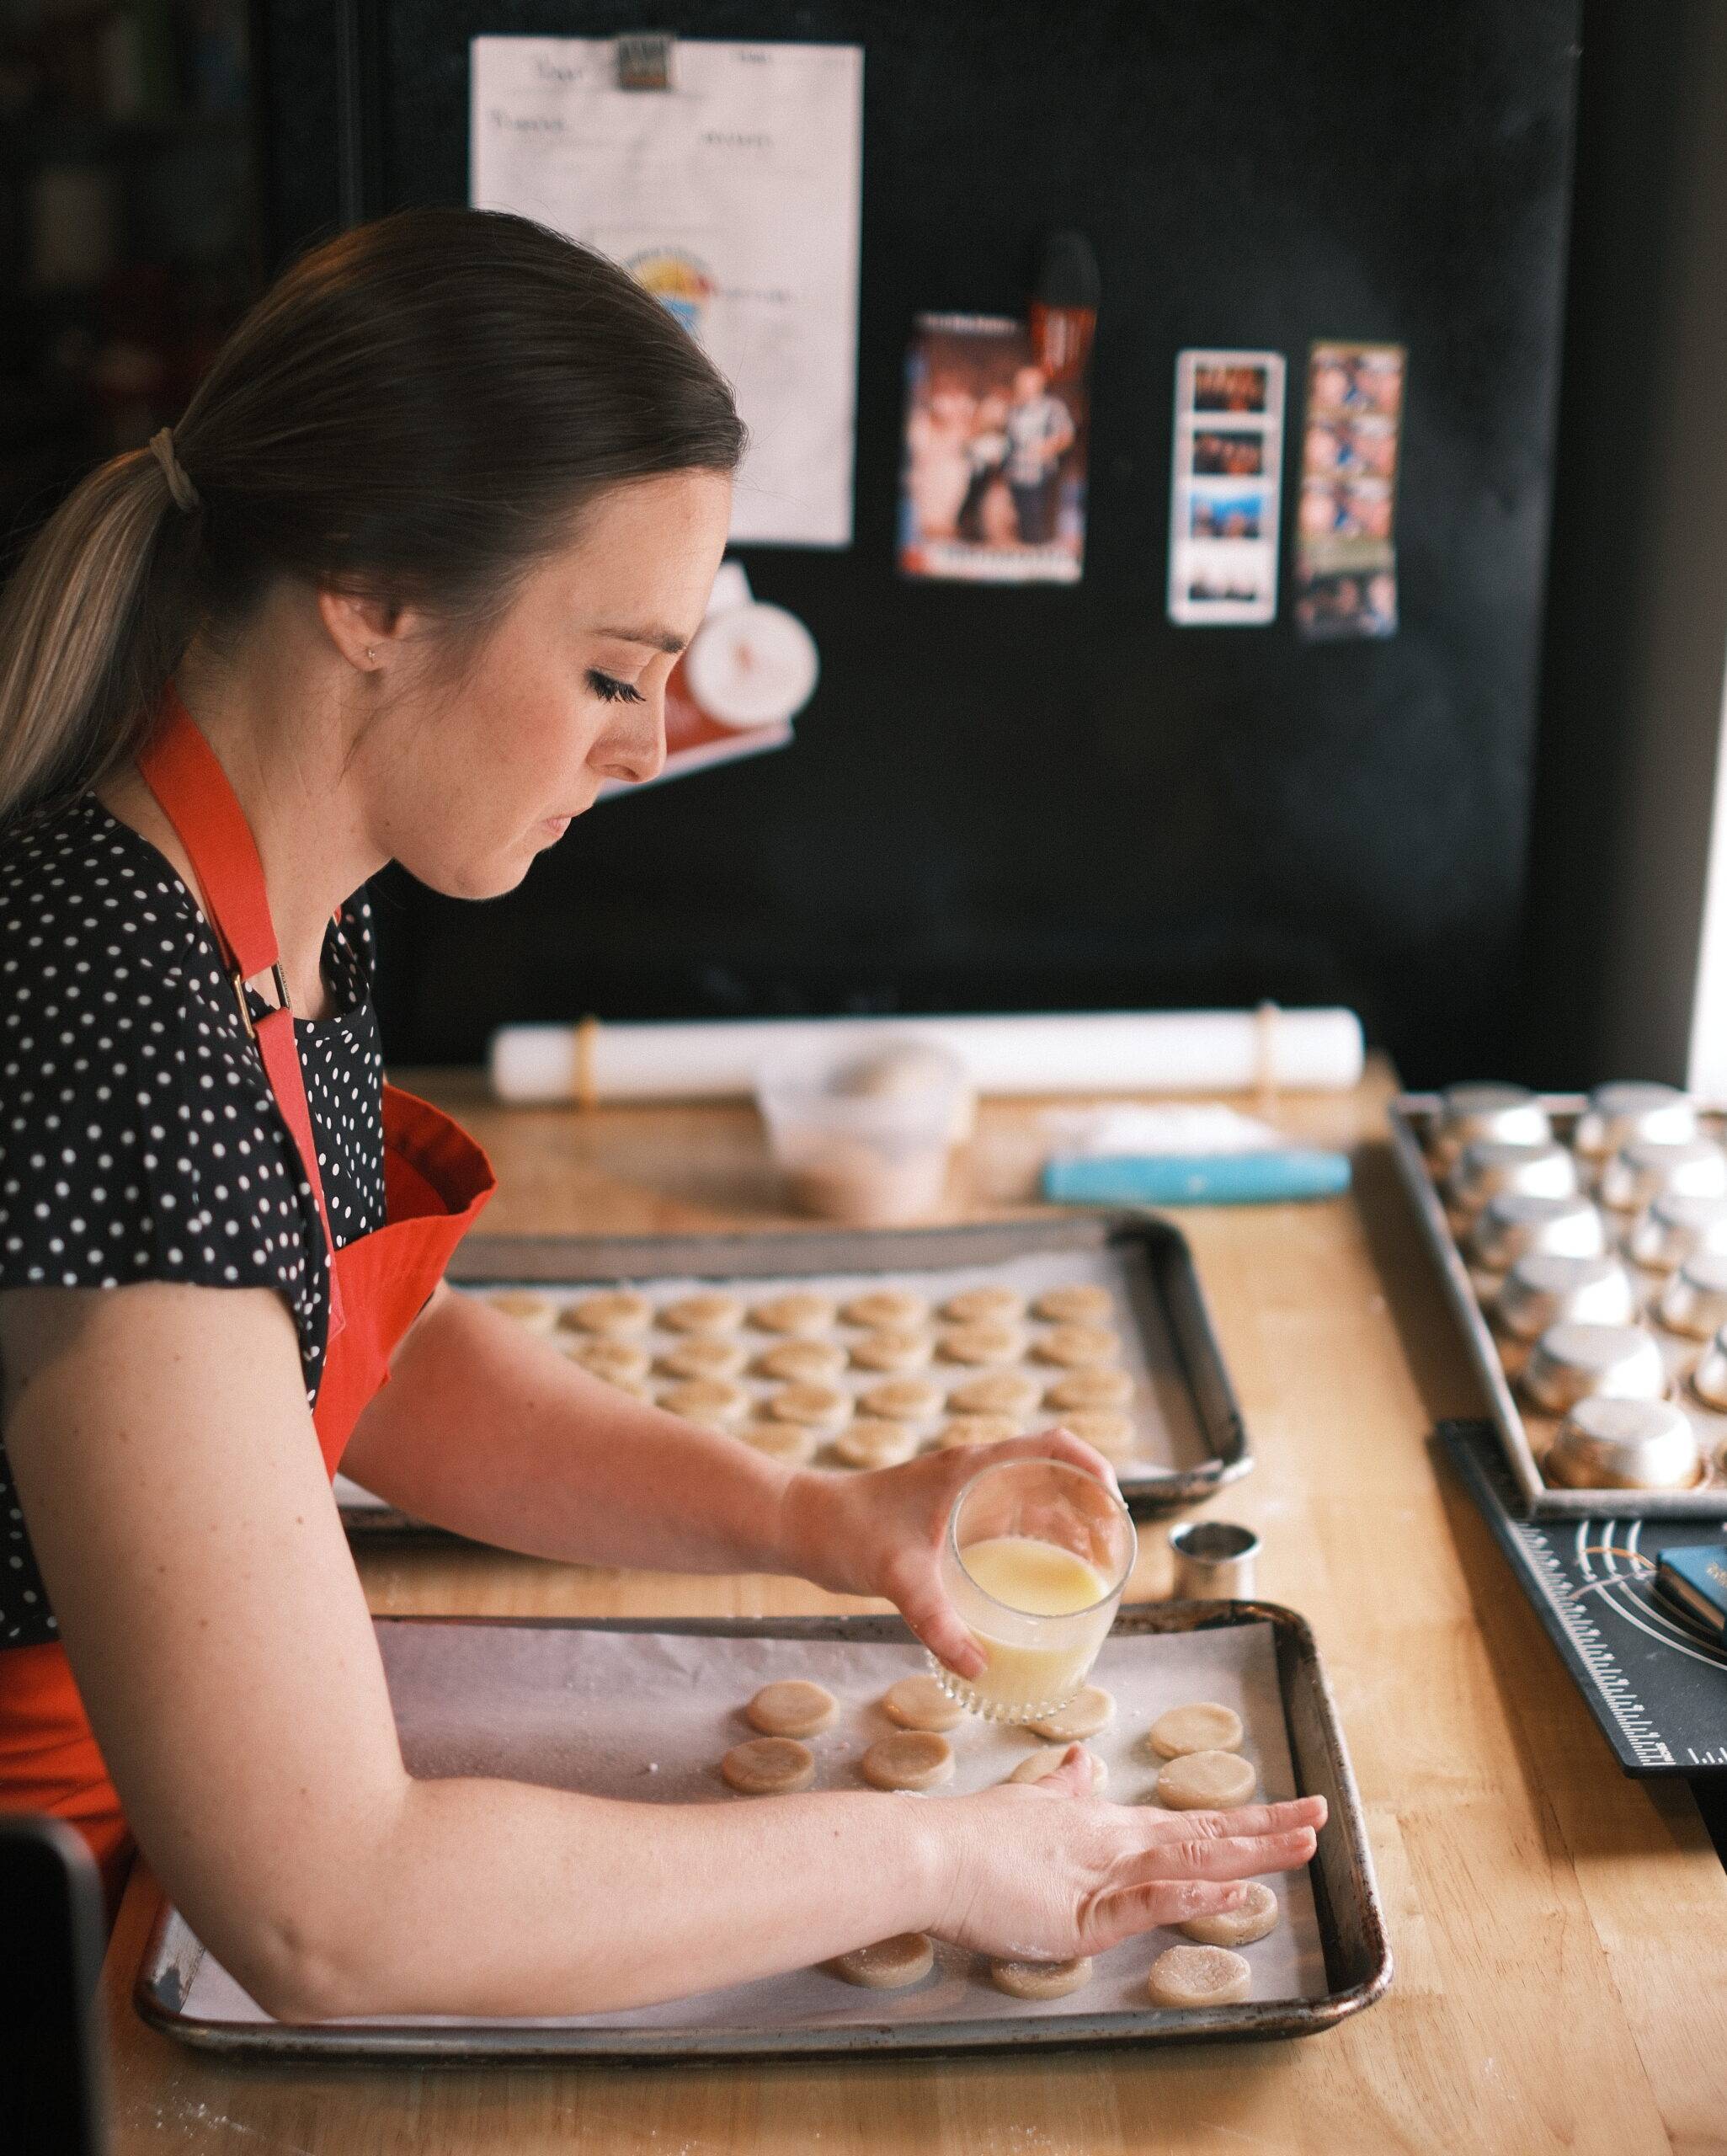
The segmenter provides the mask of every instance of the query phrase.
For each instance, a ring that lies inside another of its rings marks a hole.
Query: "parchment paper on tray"
[[[493,1774],[636,1801],[765,1802],[730,1793],[714,1770],[726,1749],[751,1733],[739,1710],[770,1678],[808,1676],[834,1691],[842,1708],[834,1726],[813,1739],[819,1789],[862,1788],[856,1762],[869,1743],[892,1727],[876,1703],[895,1678],[925,1668],[921,1648],[898,1641],[721,1636],[407,1620],[379,1621],[378,1630],[405,1756],[415,1775]],[[985,2021],[1005,2024],[1148,2011],[1145,1978],[1153,1960],[1181,1935],[1156,1929],[1099,1956],[1092,1984],[1062,2000],[1021,2002],[995,1990],[978,1957],[943,1945],[932,1977],[901,1993],[862,1992],[818,1967],[625,2013],[486,2023],[493,2028],[648,2029],[706,2034]],[[1157,1774],[1141,1742],[1152,1721],[1171,1705],[1211,1699],[1237,1710],[1266,1801],[1297,1793],[1271,1623],[1259,1620],[1199,1630],[1111,1637],[1094,1672],[1117,1700],[1115,1721],[1090,1743],[1109,1769],[1105,1796],[1130,1805],[1147,1799]],[[1244,1950],[1254,1970],[1253,2003],[1327,1998],[1325,1953],[1309,1876],[1303,1871],[1271,1876],[1284,1919],[1266,1939]],[[952,1734],[957,1772],[943,1793],[883,1801],[937,1801],[999,1781],[1038,1742],[1028,1734],[970,1718]],[[187,2020],[275,2027],[212,1956],[202,1956],[180,2010]],[[472,2017],[376,2017],[371,2028],[474,2028]]]

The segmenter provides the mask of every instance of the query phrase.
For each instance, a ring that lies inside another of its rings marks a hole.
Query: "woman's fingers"
[[[910,1628],[946,1666],[963,1678],[976,1678],[987,1666],[986,1658],[941,1589],[933,1561],[903,1569],[888,1586],[888,1591]]]
[[[1106,1893],[1096,1906],[1083,1943],[1086,1953],[1102,1951],[1123,1940],[1154,1927],[1175,1925],[1240,1907],[1248,1899],[1245,1887],[1220,1882],[1201,1881],[1158,1881],[1125,1887]]]
[[[1074,1742],[1069,1745],[1059,1766],[1029,1785],[1032,1791],[1063,1797],[1085,1796],[1092,1793],[1094,1772],[1091,1756],[1083,1744]]]
[[[1325,1798],[1314,1796],[1303,1798],[1224,1810],[1172,1813],[1154,1822],[1154,1829],[1162,1842],[1278,1833],[1296,1827],[1321,1828],[1329,1814]]]
[[[1317,1844],[1314,1828],[1303,1826],[1271,1833],[1159,1841],[1132,1860],[1124,1871],[1133,1884],[1182,1878],[1197,1881],[1231,1881],[1297,1867],[1311,1861]]]
[[[1097,1477],[1119,1494],[1119,1485],[1115,1470],[1101,1454],[1066,1429],[1056,1426],[1037,1433],[1002,1440],[978,1450],[979,1464],[992,1464],[1010,1459],[1048,1458],[1070,1464]]]

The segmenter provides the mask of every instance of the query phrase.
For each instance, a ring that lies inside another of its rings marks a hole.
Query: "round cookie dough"
[[[1079,1324],[1059,1324],[1034,1343],[1031,1353],[1039,1360],[1064,1368],[1088,1367],[1113,1362],[1119,1352],[1119,1337],[1112,1329]]]
[[[760,1353],[752,1367],[758,1374],[784,1382],[813,1382],[831,1380],[845,1368],[845,1351],[833,1342],[808,1339],[785,1340]]]
[[[1037,1379],[1022,1371],[1003,1369],[967,1380],[952,1390],[948,1404],[956,1412],[1026,1417],[1037,1406],[1042,1389]]]
[[[928,1316],[929,1306],[926,1298],[905,1289],[878,1289],[855,1297],[845,1305],[840,1314],[848,1323],[871,1330],[903,1330],[921,1325]]]
[[[1117,1411],[1093,1409],[1068,1412],[1062,1417],[1062,1426],[1112,1462],[1124,1458],[1132,1451],[1135,1432],[1132,1418]]]
[[[668,1375],[685,1379],[729,1379],[738,1374],[745,1363],[747,1352],[740,1342],[716,1334],[696,1334],[680,1340],[659,1357],[658,1369]]]
[[[650,1363],[647,1350],[636,1343],[626,1341],[586,1337],[570,1338],[566,1351],[569,1358],[596,1376],[613,1384],[645,1377]]]
[[[678,1383],[662,1390],[658,1403],[671,1412],[698,1423],[723,1427],[740,1422],[749,1406],[749,1396],[740,1385],[724,1379],[696,1379]]]
[[[1190,1919],[1175,1927],[1192,1940],[1215,1947],[1234,1948],[1264,1939],[1277,1927],[1282,1914],[1274,1891],[1261,1881],[1247,1882],[1248,1901],[1239,1907]]]
[[[946,1396],[941,1385],[926,1379],[902,1378],[876,1385],[861,1394],[857,1403],[860,1411],[884,1419],[917,1422],[927,1421],[941,1410]]]
[[[743,1302],[737,1295],[723,1291],[697,1292],[668,1302],[659,1311],[660,1323],[669,1330],[689,1334],[722,1333],[734,1330],[742,1323],[744,1312]]]
[[[787,1385],[769,1399],[765,1412],[773,1419],[816,1428],[837,1428],[850,1419],[854,1406],[850,1396],[832,1385],[816,1383]]]
[[[1200,2009],[1239,2002],[1251,1995],[1251,1969],[1243,1956],[1218,1946],[1187,1945],[1171,1947],[1156,1959],[1148,1977],[1148,1991],[1154,2004],[1173,2009]]]
[[[1022,1758],[1005,1779],[1010,1782],[1021,1784],[1038,1782],[1056,1770],[1063,1762],[1068,1748],[1065,1744],[1047,1745]],[[1107,1778],[1107,1767],[1097,1754],[1087,1751],[1086,1756],[1091,1764],[1090,1788],[1094,1795],[1103,1787]]]
[[[873,1372],[893,1373],[910,1371],[925,1367],[931,1359],[934,1342],[927,1333],[900,1331],[872,1332],[857,1340],[851,1348],[850,1359],[857,1368]]]
[[[810,1787],[815,1777],[815,1761],[813,1753],[802,1743],[785,1737],[762,1737],[745,1741],[727,1752],[720,1764],[720,1773],[729,1785],[744,1795],[791,1794]]]
[[[935,1732],[949,1732],[964,1720],[966,1710],[948,1694],[934,1675],[914,1674],[896,1681],[882,1697],[881,1705],[889,1717],[904,1729]]]
[[[548,1297],[536,1291],[525,1289],[503,1289],[489,1294],[486,1299],[491,1306],[531,1331],[545,1333],[552,1332],[557,1318],[557,1306]]]
[[[805,1465],[813,1459],[818,1444],[816,1433],[806,1427],[791,1422],[755,1422],[750,1424],[734,1433],[761,1454],[794,1465]]]
[[[925,1791],[951,1780],[955,1769],[953,1750],[943,1736],[925,1731],[904,1730],[877,1741],[864,1753],[860,1767],[866,1780],[884,1790]]]
[[[1024,1346],[1023,1335],[1013,1326],[999,1322],[980,1321],[952,1327],[941,1334],[939,1343],[941,1354],[946,1361],[976,1366],[1012,1363],[1019,1358]]]
[[[1016,1999],[1043,2000],[1058,1999],[1076,1992],[1091,1981],[1094,1964],[1088,1956],[1059,1962],[1037,1962],[1009,1960],[993,1960],[990,1964],[990,1980],[1002,1993]]]
[[[1020,1434],[1019,1424],[1013,1417],[987,1415],[962,1415],[949,1419],[935,1439],[939,1449],[948,1449],[1003,1442]]]
[[[1133,1380],[1128,1373],[1117,1368],[1099,1367],[1074,1370],[1051,1385],[1044,1397],[1047,1406],[1060,1412],[1082,1412],[1106,1410],[1124,1406],[1133,1396]]]
[[[830,1726],[839,1710],[835,1697],[824,1687],[808,1680],[790,1679],[772,1682],[760,1689],[744,1708],[745,1717],[756,1730],[770,1737],[802,1738]]]
[[[592,1294],[571,1303],[559,1315],[559,1325],[583,1332],[610,1338],[630,1338],[648,1331],[653,1315],[653,1305],[644,1294],[626,1289]]]
[[[1231,1708],[1213,1703],[1193,1703],[1169,1710],[1154,1721],[1148,1732],[1147,1743],[1151,1751],[1164,1760],[1199,1752],[1239,1752],[1245,1733],[1241,1719]]]
[[[1166,1808],[1181,1811],[1227,1809],[1244,1804],[1253,1796],[1258,1779],[1251,1764],[1238,1754],[1218,1749],[1188,1753],[1169,1761],[1158,1774],[1155,1800]]]
[[[1023,1294],[1007,1286],[985,1284],[955,1294],[941,1305],[941,1315],[958,1325],[968,1326],[983,1322],[1005,1323],[1022,1317],[1026,1304]]]
[[[1049,1289],[1039,1296],[1032,1305],[1036,1316],[1054,1323],[1100,1324],[1107,1321],[1114,1311],[1114,1298],[1108,1288],[1095,1283],[1076,1283]]]
[[[1063,1744],[1091,1737],[1105,1728],[1115,1716],[1114,1697],[1101,1685],[1085,1684],[1067,1704],[1049,1716],[1027,1725],[1033,1732],[1050,1742]]]
[[[870,1988],[891,1989],[914,1984],[928,1976],[934,1966],[934,1948],[930,1938],[920,1933],[907,1933],[836,1956],[830,1966],[834,1972],[848,1983]]]
[[[778,1334],[805,1336],[824,1331],[834,1321],[834,1306],[830,1298],[812,1291],[791,1291],[756,1304],[749,1312],[750,1323],[760,1330]]]
[[[844,1466],[865,1470],[877,1470],[900,1465],[911,1459],[918,1450],[917,1433],[904,1423],[862,1417],[839,1433],[831,1442],[834,1455]]]

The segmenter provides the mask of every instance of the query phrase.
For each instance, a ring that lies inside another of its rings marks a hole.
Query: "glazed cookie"
[[[958,1726],[964,1720],[966,1710],[948,1694],[934,1675],[914,1674],[896,1681],[882,1697],[881,1705],[887,1716],[904,1729],[943,1733]]]
[[[1158,1957],[1147,1979],[1149,1995],[1154,2004],[1174,2009],[1200,2009],[1240,2002],[1251,1995],[1251,1966],[1240,1956],[1218,1946],[1191,1945],[1172,1947]]]
[[[941,1305],[941,1315],[957,1325],[968,1326],[983,1322],[1005,1323],[1021,1318],[1026,1310],[1026,1298],[1015,1289],[1002,1285],[982,1285],[955,1294]]]
[[[934,1440],[940,1449],[948,1449],[1003,1442],[1021,1434],[1016,1419],[1007,1416],[983,1415],[962,1415],[949,1419]]]
[[[1091,1283],[1077,1283],[1050,1289],[1038,1297],[1033,1305],[1034,1315],[1050,1322],[1099,1324],[1107,1321],[1114,1310],[1114,1297],[1106,1287]]]
[[[1150,1726],[1146,1742],[1151,1752],[1166,1760],[1190,1753],[1210,1751],[1232,1753],[1239,1750],[1245,1734],[1241,1719],[1231,1708],[1213,1703],[1195,1703],[1169,1710]]]
[[[808,1382],[831,1380],[845,1368],[845,1350],[831,1342],[810,1339],[784,1340],[760,1353],[752,1367],[758,1374],[784,1382]]]
[[[501,1289],[485,1297],[491,1306],[531,1331],[546,1333],[552,1331],[557,1317],[557,1306],[547,1296],[530,1289]]]
[[[1188,1753],[1169,1761],[1159,1773],[1156,1784],[1156,1801],[1167,1809],[1181,1811],[1227,1809],[1244,1804],[1254,1795],[1257,1779],[1253,1765],[1236,1753],[1218,1750]]]
[[[857,1405],[861,1412],[888,1420],[925,1422],[941,1411],[945,1396],[941,1385],[927,1379],[903,1378],[874,1385],[860,1396]]]
[[[675,1299],[663,1306],[658,1315],[661,1324],[669,1330],[682,1333],[722,1333],[736,1329],[744,1321],[744,1305],[737,1295],[723,1291],[705,1291]]]
[[[1050,1742],[1064,1744],[1097,1735],[1114,1717],[1115,1700],[1108,1691],[1098,1685],[1086,1684],[1056,1713],[1027,1725],[1033,1732]]]
[[[840,1432],[832,1441],[833,1455],[845,1466],[872,1470],[899,1465],[911,1459],[919,1449],[916,1431],[903,1423],[861,1417]]]
[[[818,1441],[815,1433],[806,1427],[789,1422],[757,1422],[734,1432],[742,1440],[763,1454],[794,1465],[806,1465],[815,1457]]]
[[[1246,1886],[1248,1899],[1242,1906],[1185,1921],[1175,1927],[1192,1940],[1213,1947],[1236,1948],[1266,1938],[1278,1924],[1282,1913],[1274,1892],[1261,1881],[1250,1881]]]
[[[1005,1779],[1011,1783],[1025,1784],[1040,1781],[1061,1766],[1068,1748],[1063,1743],[1046,1746],[1021,1759]],[[1091,1766],[1090,1787],[1094,1795],[1103,1787],[1107,1778],[1106,1764],[1097,1755],[1087,1750],[1086,1756]]]
[[[839,1709],[834,1696],[822,1685],[800,1678],[771,1682],[756,1693],[744,1709],[745,1717],[756,1730],[769,1737],[801,1738],[818,1732],[833,1724]]]
[[[1062,1427],[1089,1444],[1112,1462],[1125,1458],[1132,1450],[1135,1433],[1132,1418],[1117,1411],[1095,1409],[1069,1412],[1062,1417]]]
[[[670,1412],[697,1423],[717,1427],[729,1427],[742,1420],[749,1406],[749,1396],[740,1385],[723,1379],[697,1379],[681,1382],[661,1390],[658,1403]]]
[[[1062,1412],[1101,1411],[1124,1406],[1131,1398],[1134,1385],[1129,1373],[1117,1368],[1097,1367],[1075,1370],[1051,1385],[1044,1396],[1048,1407]]]
[[[874,1742],[863,1755],[860,1767],[865,1779],[880,1790],[925,1791],[951,1780],[955,1769],[953,1750],[944,1737],[927,1731],[903,1730]]]
[[[747,1351],[740,1342],[716,1334],[697,1334],[680,1340],[659,1357],[658,1368],[665,1374],[685,1379],[728,1379],[736,1376],[745,1364]]]
[[[1110,1328],[1077,1324],[1063,1324],[1053,1328],[1034,1344],[1031,1353],[1039,1360],[1064,1368],[1087,1367],[1112,1362],[1119,1353],[1119,1337]]]
[[[873,1372],[892,1373],[912,1371],[926,1366],[932,1358],[934,1342],[928,1333],[907,1331],[877,1331],[858,1339],[851,1347],[850,1359],[857,1368]]]
[[[814,1755],[802,1743],[783,1737],[762,1737],[744,1742],[725,1753],[718,1771],[731,1787],[743,1794],[759,1795],[792,1793],[808,1788],[815,1779]]]
[[[637,1291],[625,1289],[585,1295],[570,1305],[560,1315],[558,1324],[579,1331],[610,1338],[632,1338],[647,1331],[653,1320],[653,1307],[648,1298]]]
[[[941,1334],[938,1346],[944,1360],[967,1365],[1007,1364],[1018,1359],[1025,1346],[1023,1335],[1013,1326],[999,1322],[981,1321],[952,1327]]]
[[[850,1396],[834,1386],[818,1383],[787,1385],[770,1398],[765,1409],[770,1418],[820,1428],[835,1428],[850,1419],[854,1407]]]
[[[998,1414],[1021,1417],[1029,1415],[1038,1404],[1042,1389],[1038,1380],[1023,1371],[998,1370],[965,1381],[951,1392],[949,1404],[955,1412],[967,1414]]]
[[[632,1342],[587,1337],[570,1338],[566,1351],[569,1358],[598,1377],[616,1384],[626,1380],[639,1380],[647,1374],[650,1360],[646,1349]]]
[[[1092,1980],[1093,1963],[1089,1957],[1057,1962],[1038,1962],[996,1959],[990,1963],[991,1982],[1004,1993],[1017,1999],[1042,2000],[1059,1999],[1077,1991]]]
[[[907,1290],[882,1289],[866,1293],[846,1302],[840,1313],[847,1323],[872,1331],[903,1331],[922,1325],[928,1316],[929,1306],[926,1298]]]
[[[849,1983],[870,1988],[887,1989],[902,1988],[918,1983],[929,1975],[934,1965],[934,1950],[930,1940],[921,1933],[909,1933],[882,1940],[839,1956],[829,1965],[835,1974]]]
[[[793,1291],[768,1299],[754,1305],[749,1312],[750,1323],[760,1330],[777,1334],[803,1336],[821,1332],[832,1324],[835,1313],[832,1299],[810,1290]]]

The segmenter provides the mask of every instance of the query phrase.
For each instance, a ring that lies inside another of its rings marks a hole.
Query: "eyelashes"
[[[640,702],[643,701],[640,691],[633,686],[598,670],[590,670],[587,676],[589,686],[605,702]]]

